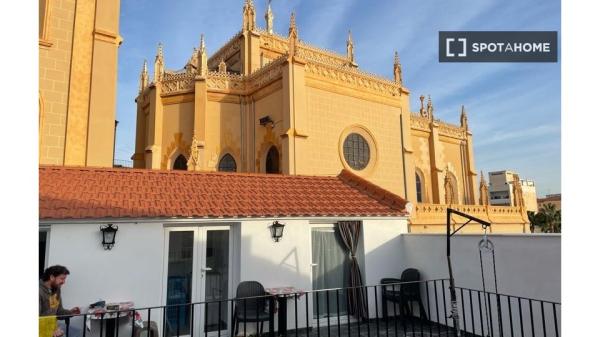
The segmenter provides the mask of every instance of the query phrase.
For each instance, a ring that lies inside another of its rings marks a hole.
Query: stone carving
[[[446,173],[444,181],[445,197],[445,202],[448,206],[455,203],[454,196],[454,189],[448,170],[446,170]]]
[[[240,75],[222,72],[216,72],[212,71],[208,73],[206,81],[208,90],[209,89],[225,91],[229,90],[236,91],[243,93],[244,91],[244,76]]]
[[[241,30],[231,38],[227,43],[211,56],[208,60],[208,65],[209,69],[216,69],[219,63],[222,59],[227,60],[236,53],[240,51],[241,47],[241,42],[240,38],[242,34]]]
[[[377,94],[385,96],[397,97],[400,93],[400,87],[395,83],[386,79],[381,78],[374,75],[363,72],[356,69],[343,66],[339,67],[332,66],[327,64],[323,64],[315,62],[306,62],[305,69],[306,74],[325,78],[337,81],[370,91]]]
[[[162,81],[162,94],[168,94],[186,92],[190,92],[194,90],[194,81],[195,73],[182,72],[184,73],[165,73],[164,77]]]
[[[418,114],[412,113],[411,114],[411,119],[410,117],[411,123],[411,128],[416,129],[418,129],[424,131],[430,131],[429,123],[430,123],[429,119]]]

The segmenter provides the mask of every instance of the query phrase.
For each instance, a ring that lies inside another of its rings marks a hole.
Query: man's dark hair
[[[65,267],[60,265],[55,265],[50,267],[49,267],[43,272],[42,277],[42,281],[48,281],[52,275],[53,276],[56,277],[60,275],[68,275],[70,274],[69,270]]]

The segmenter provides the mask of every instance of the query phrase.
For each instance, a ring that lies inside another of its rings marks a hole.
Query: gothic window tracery
[[[237,167],[236,162],[232,155],[231,155],[227,153],[223,156],[219,162],[218,169],[218,171],[223,172],[237,172]]]

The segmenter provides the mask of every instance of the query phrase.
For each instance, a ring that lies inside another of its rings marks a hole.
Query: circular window
[[[343,145],[343,152],[345,160],[352,169],[356,170],[360,170],[364,169],[368,165],[370,158],[370,149],[366,139],[362,136],[357,133],[351,133],[345,138]]]

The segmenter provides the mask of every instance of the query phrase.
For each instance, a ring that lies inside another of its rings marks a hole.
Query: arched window
[[[416,182],[416,187],[417,201],[418,203],[422,203],[423,202],[423,198],[422,185],[421,178],[418,173],[415,174]]]
[[[272,146],[269,150],[266,157],[266,173],[280,173],[279,166],[279,153],[276,147]]]
[[[343,145],[343,152],[345,160],[348,164],[351,167],[355,170],[361,170],[365,168],[368,164],[370,159],[370,149],[366,139],[357,133],[351,133],[345,138]]]
[[[236,172],[237,168],[235,160],[230,154],[226,154],[220,159],[218,167],[218,171],[225,172]]]
[[[187,170],[187,159],[181,153],[175,160],[173,166],[173,170]]]

